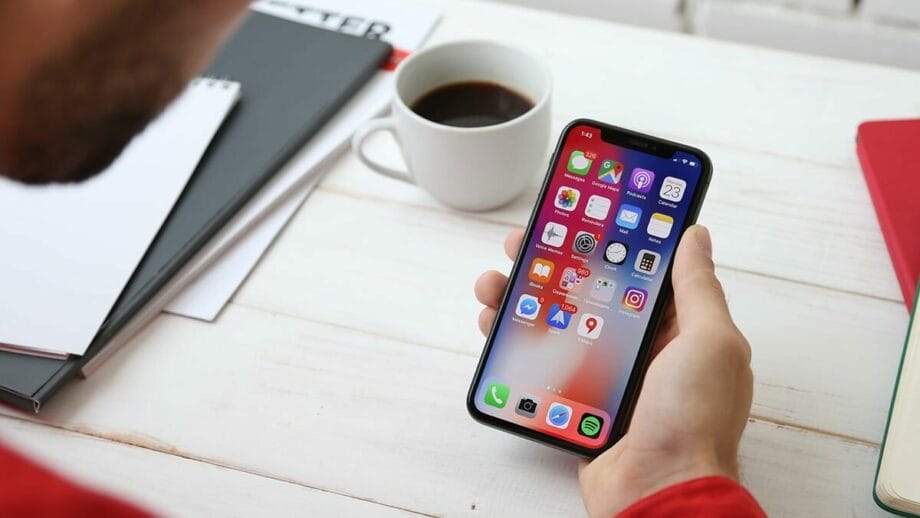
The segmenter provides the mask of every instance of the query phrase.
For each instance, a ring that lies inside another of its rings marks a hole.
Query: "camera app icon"
[[[539,407],[540,399],[536,397],[528,395],[526,395],[520,399],[514,411],[519,415],[529,418],[534,418],[536,415],[538,407]]]

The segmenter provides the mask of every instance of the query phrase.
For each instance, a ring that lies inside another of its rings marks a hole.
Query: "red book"
[[[857,152],[882,230],[908,310],[913,307],[913,300],[920,276],[920,119],[879,121],[864,122],[859,126],[857,136]]]

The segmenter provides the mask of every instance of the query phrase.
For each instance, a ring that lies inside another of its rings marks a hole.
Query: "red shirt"
[[[765,518],[766,514],[751,494],[743,487],[732,479],[718,476],[712,476],[695,479],[665,488],[636,502],[619,514],[617,518],[633,518],[666,516],[671,517],[693,517],[704,516],[708,518]]]
[[[55,474],[0,446],[0,516],[33,516],[56,517],[73,516],[146,517],[151,516],[138,508],[116,499],[79,486]],[[704,516],[714,518],[730,517],[734,518],[765,517],[766,515],[752,496],[741,486],[733,480],[723,477],[704,477],[668,487],[635,503],[620,514],[619,518],[632,518],[666,516],[674,518]]]

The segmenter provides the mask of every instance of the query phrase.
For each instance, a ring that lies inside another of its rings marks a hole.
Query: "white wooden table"
[[[215,325],[164,315],[90,379],[73,383],[36,418],[22,414],[0,418],[0,437],[64,471],[164,513],[186,515],[578,515],[582,512],[573,457],[474,424],[464,408],[465,393],[483,342],[477,330],[472,284],[479,272],[494,267],[509,269],[500,244],[508,230],[525,223],[536,195],[538,174],[528,194],[502,211],[470,215],[447,210],[413,187],[374,176],[349,154],[338,161]],[[743,479],[769,513],[779,516],[882,515],[871,500],[872,479],[907,316],[854,152],[855,127],[863,119],[920,116],[920,73],[777,52],[474,1],[431,0],[445,15],[431,42],[477,37],[504,40],[530,49],[547,60],[555,75],[554,113],[557,130],[576,116],[587,116],[697,145],[712,155],[716,172],[701,218],[713,231],[717,264],[736,319],[753,344],[756,383],[753,410],[742,446]],[[393,155],[389,141],[379,140],[376,152]]]

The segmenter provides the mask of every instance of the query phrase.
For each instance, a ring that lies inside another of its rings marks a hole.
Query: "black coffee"
[[[522,115],[535,106],[534,102],[520,94],[499,84],[487,82],[460,82],[439,87],[425,94],[413,104],[412,110],[421,116],[436,123],[459,127],[479,127],[499,124],[513,119]]]

